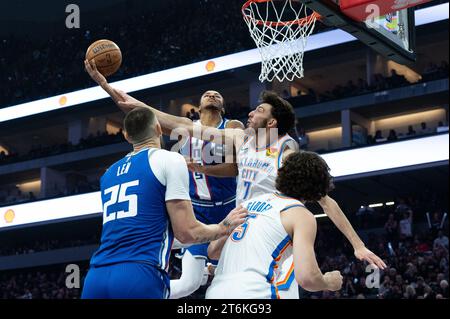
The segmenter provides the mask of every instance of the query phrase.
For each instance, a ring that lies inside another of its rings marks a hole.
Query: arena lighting
[[[180,81],[238,68],[262,62],[258,49],[254,49],[203,61],[124,80],[112,83],[116,87],[127,92],[132,92],[151,88]],[[108,97],[107,93],[103,91],[99,86],[87,89],[81,90],[44,99],[30,102],[0,109],[0,123],[11,120],[46,112],[65,108],[102,99]],[[325,32],[313,35],[309,39],[306,51],[310,51],[324,48],[357,40],[353,36],[339,29],[331,31]],[[422,25],[449,19],[449,3],[446,3],[415,11],[416,19],[416,26]],[[213,69],[207,67],[213,64]]]
[[[439,135],[409,140],[393,143],[384,144],[344,151],[335,152],[322,155],[329,165],[331,174],[338,181],[359,175],[376,174],[381,171],[411,166],[443,161],[448,161],[449,157],[449,134]]]
[[[395,204],[395,202],[386,202],[385,205],[387,206],[391,206]]]
[[[449,159],[449,135],[447,134],[388,144],[332,153],[323,155],[331,169],[331,173],[336,177],[342,177],[346,175],[351,175],[407,166],[444,161]],[[102,208],[101,197],[99,192],[84,194],[9,206],[0,207],[0,229],[15,226],[90,215],[100,215]],[[323,217],[317,214],[316,218]]]
[[[71,196],[16,205],[0,208],[0,229],[6,227],[50,221],[55,220],[82,216],[94,214],[99,214],[102,210],[102,205],[100,192],[93,192],[93,193]]]
[[[317,214],[313,216],[317,219],[327,217],[329,217],[325,214]]]
[[[369,207],[371,208],[382,207],[383,205],[383,203],[376,203],[374,204],[370,204]]]

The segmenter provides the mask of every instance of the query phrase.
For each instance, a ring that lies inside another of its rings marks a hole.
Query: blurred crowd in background
[[[109,134],[105,132],[82,138],[78,144],[74,145],[69,142],[67,143],[48,146],[44,147],[40,145],[35,146],[27,153],[23,154],[11,153],[7,155],[3,152],[0,152],[0,165],[4,165],[14,163],[67,153],[112,144],[126,142],[121,131],[115,134]],[[5,205],[12,203],[22,203],[32,201],[39,199],[79,194],[91,192],[99,190],[99,181],[91,176],[86,178],[75,179],[68,187],[59,187],[54,189],[51,194],[44,197],[32,192],[23,192],[18,185],[4,185],[0,187],[0,203]],[[407,133],[398,133],[392,128],[386,138],[379,129],[374,136],[371,135],[363,136],[362,143],[356,144],[352,147],[358,147],[362,145],[369,145],[394,142],[405,139],[435,134],[443,130],[448,131],[448,125],[440,122],[437,127],[428,127],[426,123],[422,122],[419,127],[414,128],[411,124],[405,131]],[[311,149],[309,145],[310,143],[310,137],[299,124],[296,128],[290,135],[299,142],[300,149],[305,150],[313,151],[321,153],[333,150],[334,149]],[[196,119],[200,116],[193,108],[187,117],[192,119]],[[166,142],[163,147],[169,150],[174,143]]]
[[[300,92],[294,97],[291,97],[290,93],[286,90],[281,94],[290,101],[294,107],[299,107],[319,103],[366,94],[381,91],[407,86],[412,84],[403,76],[399,74],[392,68],[390,76],[384,76],[381,74],[374,74],[370,84],[364,79],[360,78],[356,81],[352,80],[348,80],[345,84],[338,84],[331,90],[318,93],[311,89],[308,90],[307,95]],[[442,61],[438,64],[431,62],[423,71],[421,75],[421,79],[417,82],[413,84],[426,82],[439,79],[448,78],[449,70],[448,61]]]
[[[352,298],[365,299],[437,299],[448,298],[449,264],[448,221],[446,209],[438,205],[432,195],[427,202],[426,196],[413,195],[397,199],[395,205],[374,209],[372,220],[363,219],[356,213],[346,213],[357,230],[365,240],[366,246],[382,258],[389,267],[380,273],[379,288],[367,288],[366,279],[369,274],[373,273],[373,269],[366,269],[367,264],[359,261],[354,257],[351,245],[333,225],[319,221],[315,246],[317,258],[322,272],[340,270],[344,278],[343,288],[337,292],[326,292],[310,293],[300,288],[301,298],[324,299]],[[0,290],[5,298],[47,298],[51,299],[68,298],[79,298],[82,289],[68,289],[65,285],[66,274],[63,266],[49,266],[28,270],[0,271]],[[31,254],[41,251],[95,244],[99,242],[99,233],[88,238],[76,240],[51,240],[38,242],[22,246],[18,245],[0,249],[0,256]],[[181,260],[175,256],[178,251],[174,251],[171,256],[169,273],[172,279],[181,276]],[[186,299],[203,298],[208,285],[205,285]],[[78,263],[84,277],[88,268],[87,261]]]
[[[114,20],[113,24],[84,26],[83,29],[67,31],[61,34],[55,34],[44,40],[35,40],[30,37],[24,38],[12,35],[0,40],[0,79],[2,86],[0,93],[1,107],[46,97],[74,90],[93,86],[93,82],[85,73],[83,63],[86,49],[97,39],[109,39],[115,42],[120,48],[124,57],[122,66],[116,74],[109,79],[113,81],[149,73],[248,49],[254,47],[240,13],[241,4],[237,1],[177,0],[167,0],[163,14],[151,8],[138,13],[124,13],[122,19]],[[240,23],[227,23],[232,20]]]
[[[32,38],[32,35],[19,37],[13,34],[0,38],[0,81],[2,85],[0,92],[0,108],[92,86],[94,84],[85,73],[83,63],[86,49],[97,39],[109,39],[118,44],[124,57],[122,67],[109,80],[114,81],[162,70],[215,57],[251,49],[255,47],[241,15],[241,1],[217,0],[213,1],[203,0],[165,0],[163,13],[152,8],[138,12],[124,12],[121,19],[114,19],[114,23],[85,25],[80,29],[64,30],[64,32],[51,34],[44,40]],[[369,87],[359,80],[356,84],[348,83],[320,96],[322,100],[344,96],[352,91],[377,90],[405,81],[395,75],[387,79],[381,76],[375,77],[373,85]],[[330,28],[318,23],[314,32],[321,32]],[[434,69],[430,67],[429,72],[434,73]]]

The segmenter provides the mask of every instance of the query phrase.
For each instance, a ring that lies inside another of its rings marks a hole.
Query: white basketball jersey
[[[242,204],[249,212],[249,216],[245,222],[234,230],[225,243],[216,269],[214,278],[206,294],[206,299],[277,299],[282,298],[279,293],[279,286],[290,285],[291,281],[295,278],[292,260],[292,242],[281,222],[280,213],[287,209],[298,206],[305,207],[300,201],[275,193],[258,196]],[[282,265],[291,258],[290,266],[287,272],[282,271]]]
[[[276,192],[275,183],[277,175],[278,169],[282,164],[282,160],[283,152],[288,148],[295,151],[299,150],[298,143],[290,136],[287,134],[279,138],[277,142],[263,149],[258,149],[254,137],[249,137],[243,144],[237,153],[237,157],[239,172],[236,199],[236,204],[238,205],[245,201],[256,197],[262,195]],[[293,280],[293,276],[289,277],[293,269],[293,258],[291,257],[284,262],[280,270],[280,278],[284,279],[277,282],[281,283],[278,288],[280,297],[284,299],[299,299],[298,287],[297,283]]]
[[[278,139],[275,143],[262,149],[258,149],[254,137],[249,137],[242,145],[237,154],[238,167],[239,171],[236,201],[237,205],[247,200],[263,194],[272,193],[276,191],[275,184],[278,169],[281,165],[283,152],[288,148],[297,151],[298,149],[298,143],[287,134]]]

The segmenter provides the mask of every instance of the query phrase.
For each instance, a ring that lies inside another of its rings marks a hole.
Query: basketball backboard
[[[392,12],[370,19],[365,22],[361,22],[349,17],[347,14],[342,11],[338,0],[299,0],[311,9],[319,13],[322,17],[322,23],[340,28],[349,33],[376,51],[389,59],[401,64],[409,64],[416,61],[415,46],[415,29],[414,8],[410,8]]]

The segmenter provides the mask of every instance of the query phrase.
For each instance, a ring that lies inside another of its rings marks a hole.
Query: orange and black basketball
[[[89,62],[93,59],[99,72],[103,74],[106,77],[111,75],[115,73],[119,68],[121,64],[122,60],[122,56],[120,48],[113,42],[109,40],[103,39],[104,40],[99,40],[90,45],[86,53],[86,58]]]

